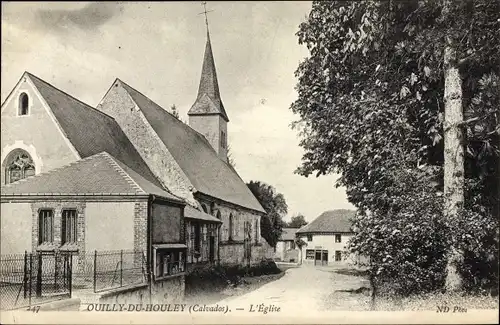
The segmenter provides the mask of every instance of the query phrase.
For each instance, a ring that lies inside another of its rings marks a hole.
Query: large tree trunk
[[[445,106],[444,123],[444,196],[445,200],[444,211],[444,216],[449,221],[457,218],[464,201],[464,147],[462,127],[463,119],[462,94],[462,83],[458,67],[456,56],[456,51],[451,37],[447,37],[444,55],[445,82],[444,89],[444,102]],[[446,289],[451,291],[458,290],[461,285],[461,278],[457,271],[455,263],[460,259],[460,255],[454,244],[449,251],[447,268]],[[445,19],[453,19],[448,16],[451,4],[449,0],[445,0],[443,14]]]

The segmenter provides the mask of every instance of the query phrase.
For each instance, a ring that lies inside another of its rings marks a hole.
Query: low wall
[[[132,286],[115,290],[102,294],[99,299],[99,303],[135,304],[153,304],[176,303],[180,302],[184,299],[185,285],[185,275],[179,275],[164,280],[154,281],[150,289],[148,284]]]

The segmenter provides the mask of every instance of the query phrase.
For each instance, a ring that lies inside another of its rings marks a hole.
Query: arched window
[[[27,152],[21,149],[15,149],[7,156],[4,162],[5,170],[5,183],[8,184],[33,175],[35,174],[35,166],[31,157]]]
[[[23,92],[23,93],[20,94],[19,99],[19,115],[27,115],[29,111],[29,98],[27,94]]]
[[[229,240],[232,240],[233,239],[234,225],[234,218],[232,214],[232,212],[229,217]]]
[[[217,211],[216,215],[217,219],[221,220],[221,215],[220,211]]]

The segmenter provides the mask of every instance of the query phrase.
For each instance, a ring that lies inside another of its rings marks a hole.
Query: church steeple
[[[207,12],[206,7],[204,13],[207,26],[207,37],[199,87],[197,96],[194,103],[188,112],[189,120],[189,125],[194,129],[205,136],[217,154],[224,162],[228,163],[227,152],[227,124],[229,120],[221,99],[212,49],[208,27]]]
[[[208,27],[207,25],[207,38],[201,75],[197,97],[195,102],[192,106],[188,113],[189,116],[194,115],[221,115],[227,123],[229,120],[221,99],[212,49]]]

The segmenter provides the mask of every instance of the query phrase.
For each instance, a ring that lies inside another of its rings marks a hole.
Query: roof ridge
[[[116,158],[111,155],[107,152],[103,152],[104,156],[104,157],[111,165],[124,179],[130,185],[135,188],[136,192],[136,193],[141,192],[141,194],[148,194],[124,169],[116,162]]]
[[[164,111],[169,114],[173,117],[180,122],[184,124],[181,120],[178,119],[171,113],[158,104],[147,96],[142,93],[135,88],[131,86],[130,85],[119,78],[115,78],[118,80],[123,84],[144,97],[149,101],[155,104],[159,107]],[[128,93],[128,90],[127,91]]]
[[[167,110],[151,99],[143,93],[138,90],[130,85],[119,78],[116,78],[117,81],[118,79],[121,83],[130,88],[137,93],[142,96],[147,100],[157,106],[163,111],[167,113],[173,117],[175,122],[179,123],[185,127],[189,130],[195,133],[200,137],[213,149],[213,148],[208,141],[204,135],[193,128],[188,124],[184,123],[184,122],[177,118],[171,113]],[[135,102],[133,98],[131,99]]]
[[[36,174],[19,180],[2,186],[4,188],[9,188],[14,185],[21,184],[29,180],[52,174],[55,172],[68,167],[73,166],[82,162],[93,159],[93,158],[102,154],[106,152],[102,152],[88,157],[77,160],[65,165],[55,168],[51,169],[47,171]]]
[[[24,72],[30,77],[34,78],[48,86],[60,92],[74,100],[91,109],[98,112],[103,115],[114,120],[115,119],[111,116],[99,110],[68,93],[53,85],[46,81],[27,71]]]

